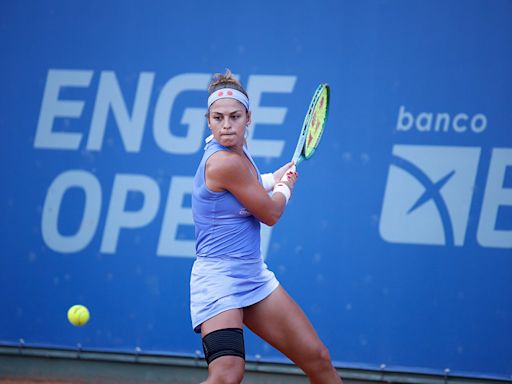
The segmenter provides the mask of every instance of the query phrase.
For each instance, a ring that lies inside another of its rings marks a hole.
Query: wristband
[[[275,180],[273,174],[271,173],[261,174],[262,185],[267,192],[270,192],[273,188],[275,184]]]
[[[273,190],[273,193],[271,194],[279,193],[283,194],[286,200],[286,204],[287,204],[291,196],[291,191],[289,187],[285,184],[280,182],[281,183],[276,184]]]

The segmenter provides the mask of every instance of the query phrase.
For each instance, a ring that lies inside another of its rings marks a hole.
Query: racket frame
[[[312,118],[313,112],[320,97],[325,89],[327,93],[326,101],[327,105],[326,116],[323,124],[325,124],[328,116],[328,113],[330,94],[329,84],[321,83],[317,88],[310,103],[309,107],[304,120],[295,151],[293,155],[292,160],[296,165],[306,159],[304,155],[305,142],[307,135],[309,131],[309,124]],[[318,143],[319,142],[323,133],[323,127],[322,132],[318,139]],[[314,149],[308,157],[309,158],[312,156],[315,150]]]

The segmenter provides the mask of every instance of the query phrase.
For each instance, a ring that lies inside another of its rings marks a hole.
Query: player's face
[[[211,130],[214,137],[220,144],[226,147],[242,147],[245,141],[245,135],[246,127],[250,124],[251,118],[250,112],[246,111],[245,107],[235,99],[226,98],[224,99],[219,99],[211,105],[208,121],[208,125]]]

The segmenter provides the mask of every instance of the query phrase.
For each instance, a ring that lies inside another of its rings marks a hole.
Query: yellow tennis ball
[[[89,311],[85,306],[81,305],[74,305],[68,309],[67,315],[69,322],[75,326],[81,326],[85,325],[88,321],[90,317],[90,315]]]

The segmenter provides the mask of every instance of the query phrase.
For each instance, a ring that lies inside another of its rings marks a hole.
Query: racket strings
[[[312,114],[308,123],[308,132],[304,148],[304,156],[307,158],[311,157],[314,151],[318,145],[323,132],[326,120],[328,108],[328,99],[329,95],[327,87],[324,87],[322,91],[319,95],[319,98],[317,99],[313,109]]]

